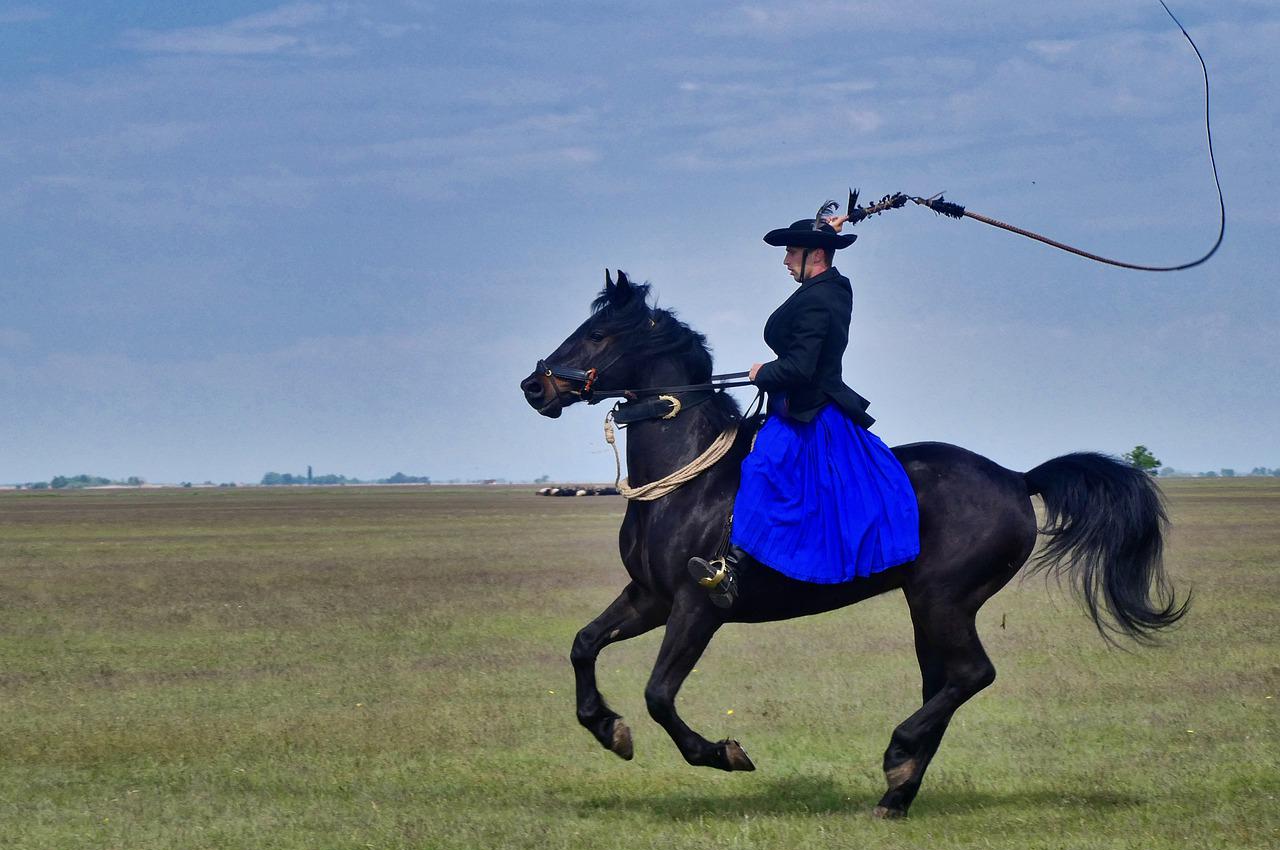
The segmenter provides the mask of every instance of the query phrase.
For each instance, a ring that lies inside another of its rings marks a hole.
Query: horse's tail
[[[1168,523],[1160,491],[1150,474],[1106,455],[1082,452],[1065,455],[1049,461],[1024,474],[1030,494],[1041,494],[1045,507],[1045,525],[1039,530],[1049,538],[1033,565],[1032,572],[1045,571],[1057,577],[1068,574],[1100,633],[1110,642],[1112,633],[1120,633],[1143,643],[1154,643],[1153,633],[1178,621],[1186,612],[1190,599],[1178,601],[1162,565],[1163,535]]]

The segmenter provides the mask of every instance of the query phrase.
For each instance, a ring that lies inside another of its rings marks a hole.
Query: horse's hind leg
[[[938,747],[952,717],[960,706],[994,681],[995,671],[978,638],[973,614],[954,610],[917,610],[913,605],[913,616],[916,622],[916,646],[923,677],[924,705],[895,729],[884,757],[884,768],[888,789],[873,813],[881,817],[903,817],[919,790],[925,772]]]
[[[637,636],[651,630],[662,623],[668,612],[667,607],[633,582],[594,620],[577,633],[570,654],[576,681],[577,714],[579,721],[605,747],[624,759],[631,759],[633,755],[631,732],[618,715],[610,709],[596,685],[596,660],[601,650],[608,644]]]
[[[941,655],[931,646],[925,633],[918,623],[913,622],[914,630],[915,649],[922,679],[922,705],[927,704],[930,699],[940,691],[945,683],[945,667]]]
[[[694,765],[717,767],[725,771],[755,769],[747,754],[736,741],[727,740],[711,742],[692,730],[679,716],[675,707],[675,700],[681,686],[721,624],[705,594],[691,585],[686,594],[678,597],[675,608],[667,623],[667,628],[657,661],[645,691],[645,699],[651,716],[667,731],[687,762]]]

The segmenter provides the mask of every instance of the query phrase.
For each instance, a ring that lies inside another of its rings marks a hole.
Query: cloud
[[[870,0],[777,0],[771,3],[748,3],[725,8],[707,16],[703,29],[723,35],[756,37],[773,40],[800,36],[816,39],[815,33],[852,33],[865,37],[875,34],[910,34],[915,38],[946,34],[949,39],[977,33],[988,34],[1011,28],[1038,27],[1052,29],[1080,22],[1096,29],[1101,26],[1117,27],[1158,20],[1160,9],[1128,8],[1106,0],[1080,0],[1067,4],[1011,4],[1003,0],[973,0],[961,6],[942,0],[912,0],[891,4]]]
[[[946,165],[949,171],[1002,169],[1041,153],[1041,164],[1061,165],[1063,155],[1095,157],[1100,166],[1119,169],[1139,157],[1184,157],[1196,154],[1200,70],[1179,32],[1157,18],[1142,29],[1065,29],[1071,37],[1043,38],[1044,20],[1007,28],[1003,41],[977,47],[975,34],[963,29],[941,48],[920,54],[917,45],[888,37],[882,50],[852,62],[852,80],[840,80],[841,59],[818,61],[808,74],[768,72],[716,75],[714,55],[699,74],[685,74],[675,85],[678,105],[652,117],[657,125],[689,132],[686,142],[663,159],[681,170],[775,167],[779,165],[892,158],[930,168]],[[1210,58],[1219,127],[1225,125],[1234,89],[1262,86],[1267,55],[1279,47],[1275,22],[1211,21],[1196,28],[1196,38]],[[766,29],[841,11],[862,13],[864,4],[823,2],[740,9],[733,13]],[[910,20],[938,4],[909,3],[902,13]],[[894,30],[902,21],[882,21],[870,10],[864,24]],[[939,153],[953,153],[956,159],[938,160]]]
[[[330,161],[340,163],[386,160],[470,162],[483,169],[486,159],[499,168],[501,162],[517,159],[531,164],[560,161],[579,163],[599,160],[599,153],[580,141],[598,127],[598,118],[590,109],[538,112],[479,127],[467,127],[453,132],[403,138],[332,149],[325,155]]]
[[[351,182],[352,178],[334,174],[312,175],[277,171],[258,173],[164,177],[140,175],[120,176],[68,172],[31,175],[9,191],[0,191],[0,209],[61,209],[68,222],[90,223],[114,232],[140,232],[150,230],[172,234],[184,232],[211,233],[244,228],[257,217],[269,217],[307,208],[319,198]]]
[[[191,121],[130,121],[105,131],[76,139],[62,145],[63,150],[92,156],[98,160],[120,156],[137,155],[151,156],[180,148],[206,130],[206,125]]]
[[[430,438],[453,458],[493,458],[493,472],[590,470],[599,439],[595,410],[547,423],[523,409],[514,382],[561,337],[559,304],[580,320],[605,262],[649,276],[716,341],[726,370],[761,358],[760,330],[782,268],[757,235],[852,184],[871,196],[898,189],[925,194],[940,190],[975,209],[1126,260],[1178,260],[1209,237],[1218,212],[1204,156],[1199,66],[1158,8],[1117,11],[1096,0],[1061,9],[978,0],[963,9],[939,2],[716,5],[689,15],[699,32],[671,27],[669,9],[575,4],[573,13],[529,3],[476,7],[313,0],[234,18],[198,14],[129,34],[131,52],[43,65],[0,91],[0,208],[11,225],[4,245],[10,289],[0,319],[0,377],[13,407],[50,411],[36,425],[0,424],[0,441],[44,460],[90,445],[85,458],[147,458],[152,445],[166,445],[171,469],[235,463],[256,439],[279,447],[311,428],[301,451],[368,462],[380,439]],[[880,341],[854,357],[888,428],[919,422],[920,437],[970,439],[986,422],[952,434],[947,404],[907,404],[939,382],[928,359],[956,344],[945,380],[960,401],[1003,359],[990,353],[1008,323],[1033,312],[1088,326],[1116,314],[1198,322],[1194,292],[1212,292],[1232,317],[1275,314],[1275,297],[1263,286],[1276,171],[1267,141],[1276,137],[1275,63],[1280,27],[1271,8],[1182,3],[1214,78],[1214,130],[1232,221],[1224,251],[1202,269],[1164,279],[1118,277],[1090,288],[1091,266],[978,225],[936,223],[921,210],[875,220],[849,262],[859,287],[857,336]],[[525,334],[509,360],[454,371],[495,377],[493,391],[449,400],[456,418],[426,405],[446,354],[485,358],[495,325],[509,320]],[[443,418],[469,423],[519,422],[518,432],[547,444],[497,457],[469,429],[421,424]],[[887,308],[938,314],[942,330],[986,315],[982,337],[929,335],[884,319]],[[1063,364],[1074,364],[1132,327],[1056,343]],[[425,331],[447,310],[459,335],[442,351],[395,335]],[[1045,392],[1055,404],[1069,397],[1022,373],[992,404]],[[922,353],[905,378],[887,347],[893,333],[912,334]],[[1274,336],[1233,324],[1222,349],[1273,346]],[[799,37],[804,15],[826,15],[820,45]],[[987,440],[1039,427],[1020,411]],[[331,436],[310,420],[314,399],[342,432]],[[706,28],[733,18],[742,35],[710,38]],[[1151,345],[1172,350],[1185,330],[1173,325]],[[472,281],[458,272],[455,257],[480,258]],[[37,373],[28,368],[53,348],[67,353]],[[1223,382],[1206,380],[1202,393],[1222,405]],[[1179,293],[1150,313],[1146,293]],[[1226,384],[1246,379],[1219,358]],[[1173,384],[1188,367],[1162,362]],[[1044,328],[1014,334],[1030,346]],[[357,53],[357,61],[308,61]]]
[[[0,25],[30,23],[48,19],[52,16],[52,12],[41,7],[27,5],[13,7],[0,11]]]
[[[18,348],[27,346],[31,340],[31,334],[23,330],[12,328],[0,327],[0,348]]]
[[[441,379],[445,375],[501,376],[502,406],[532,418],[505,368],[513,350],[525,346],[490,333],[483,347],[474,347],[474,329],[437,323],[420,333],[309,337],[278,347],[247,353],[227,351],[206,357],[147,360],[117,353],[53,351],[16,365],[0,357],[0,401],[9,409],[31,410],[29,417],[8,417],[0,426],[0,445],[35,445],[59,463],[125,469],[153,480],[231,476],[253,481],[268,469],[321,457],[327,469],[355,475],[391,474],[394,464],[419,463],[418,469],[440,477],[469,476],[470,459],[456,448],[475,438],[510,451],[525,438],[508,432],[507,417],[475,417],[476,394],[497,393],[499,388]],[[36,478],[49,473],[25,461],[9,463],[2,472],[15,479]],[[484,475],[504,474],[510,459],[495,456],[482,463]]]
[[[345,3],[303,3],[290,4],[259,13],[250,14],[234,20],[227,25],[231,28],[247,30],[272,29],[295,29],[345,15],[350,5]]]
[[[310,3],[302,2],[240,17],[220,25],[162,30],[131,29],[124,36],[125,46],[141,52],[168,54],[253,57],[280,54],[327,58],[349,56],[357,52],[352,25],[383,38],[396,38],[422,28],[419,22],[392,22],[356,16],[357,5],[343,2]]]
[[[229,31],[223,28],[199,28],[166,32],[133,31],[126,36],[129,44],[136,49],[143,51],[167,53],[191,53],[217,55],[256,55],[276,53],[302,45],[303,41],[296,36],[281,34]],[[314,48],[313,42],[309,47]]]

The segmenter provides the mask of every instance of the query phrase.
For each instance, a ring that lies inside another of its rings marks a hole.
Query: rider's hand
[[[825,219],[826,223],[832,226],[836,233],[840,233],[843,225],[848,220],[849,216],[846,214],[842,215],[834,216]]]

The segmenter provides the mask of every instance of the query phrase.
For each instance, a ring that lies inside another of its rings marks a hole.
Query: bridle
[[[751,380],[739,380],[748,377],[748,371],[712,375],[708,382],[696,384],[597,391],[593,388],[601,374],[628,352],[620,352],[603,366],[583,369],[550,363],[544,359],[537,361],[537,371],[545,377],[577,383],[579,386],[563,390],[555,380],[551,381],[556,393],[556,400],[568,395],[592,405],[606,399],[617,398],[633,402],[645,397],[659,397],[671,401],[674,410],[669,419],[680,411],[680,403],[674,394],[717,390],[752,385]]]
[[[715,390],[752,385],[751,380],[739,380],[748,377],[748,371],[712,375],[707,383],[672,386],[596,391],[595,386],[601,375],[629,352],[621,351],[616,354],[602,366],[590,366],[584,369],[549,362],[545,359],[538,359],[536,369],[542,376],[547,377],[555,390],[554,401],[562,401],[565,395],[593,404],[605,399],[616,398],[633,402],[645,397],[657,397],[671,403],[671,412],[658,418],[674,418],[684,406],[676,394]],[[577,384],[564,391],[555,379]],[[650,328],[656,327],[656,321],[651,315],[649,319]]]
[[[742,417],[736,415],[730,424],[698,458],[663,478],[635,488],[621,480],[621,462],[615,438],[615,423],[620,427],[647,420],[669,420],[716,397],[722,389],[751,385],[747,371],[712,375],[707,383],[675,386],[596,391],[595,385],[602,374],[630,351],[621,351],[601,366],[589,366],[585,369],[552,363],[544,359],[537,360],[537,372],[551,381],[556,393],[553,401],[561,402],[565,394],[592,405],[607,398],[623,399],[605,417],[605,440],[614,449],[616,470],[615,485],[627,500],[652,501],[671,493],[721,460],[735,443]],[[755,407],[757,414],[763,403],[763,393],[757,392]],[[559,381],[572,382],[575,386],[562,390]],[[657,325],[651,313],[649,321],[651,329]]]
[[[551,381],[556,393],[557,400],[566,394],[593,404],[605,397],[613,397],[613,393],[606,395],[602,393],[598,399],[594,391],[594,386],[601,372],[610,367],[620,359],[627,352],[619,352],[603,366],[583,369],[550,363],[544,359],[537,360],[537,371],[549,378],[572,382],[581,385],[564,391],[555,380]]]

